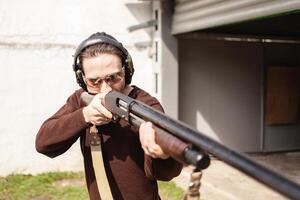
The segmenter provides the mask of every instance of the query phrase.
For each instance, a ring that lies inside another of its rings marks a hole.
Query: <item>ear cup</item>
[[[130,84],[132,79],[133,73],[134,75],[134,70],[133,63],[132,59],[129,53],[128,53],[127,57],[125,61],[125,82],[126,84]]]
[[[124,65],[125,69],[125,83],[130,85],[134,71],[133,62],[131,57],[127,50],[128,49],[125,49],[123,45],[110,35],[104,32],[98,33],[100,32],[92,34],[89,38],[88,38],[80,43],[75,52],[74,57],[73,70],[74,70],[77,82],[84,90],[87,90],[87,87],[83,79],[83,72],[82,67],[79,62],[79,55],[88,47],[96,44],[103,43],[109,44],[119,49],[123,54],[122,58],[123,58]]]
[[[87,91],[87,87],[85,83],[83,78],[83,74],[81,70],[79,69],[75,71],[75,74],[77,82],[81,88],[82,87],[85,91]]]

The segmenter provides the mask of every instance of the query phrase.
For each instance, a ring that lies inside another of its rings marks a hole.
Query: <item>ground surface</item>
[[[280,200],[289,199],[270,189],[253,179],[245,175],[241,172],[216,159],[212,159],[210,167],[203,171],[202,185],[200,190],[201,194],[201,199],[206,200]],[[252,155],[251,158],[260,163],[280,173],[291,180],[300,184],[300,152],[296,153],[286,153],[263,155]],[[191,170],[192,172],[192,167],[185,167],[180,176],[175,179],[176,184],[184,189],[187,188]]]

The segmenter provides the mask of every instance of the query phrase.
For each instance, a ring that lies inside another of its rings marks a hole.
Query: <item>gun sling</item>
[[[112,194],[110,188],[106,174],[104,166],[101,145],[101,139],[98,133],[97,127],[94,124],[90,129],[91,138],[92,138],[90,142],[91,153],[93,166],[96,180],[99,193],[100,193],[101,199],[109,200],[113,200]]]

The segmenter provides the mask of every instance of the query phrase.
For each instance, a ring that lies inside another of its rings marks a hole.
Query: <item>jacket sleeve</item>
[[[183,165],[177,161],[170,157],[167,159],[163,159],[155,158],[155,159],[145,154],[144,155],[144,170],[148,178],[156,180],[168,181],[179,175],[183,167]],[[156,99],[152,97],[151,99],[147,99],[147,100],[143,102],[145,103],[153,108],[163,112],[163,109],[161,105]]]
[[[88,127],[84,120],[82,109],[79,105],[79,94],[80,93],[76,92],[69,97],[65,105],[60,108],[55,114],[44,122],[41,127],[36,137],[36,150],[41,153],[50,157],[55,157],[63,153],[69,149],[72,145],[81,135],[85,133],[85,129]]]

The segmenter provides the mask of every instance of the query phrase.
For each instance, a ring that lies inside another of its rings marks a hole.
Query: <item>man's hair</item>
[[[124,63],[123,52],[116,47],[110,44],[102,43],[100,43],[90,46],[83,50],[83,51],[79,56],[79,61],[82,67],[83,62],[82,64],[84,58],[90,58],[98,56],[102,54],[108,54],[117,55],[121,60],[123,66]]]

